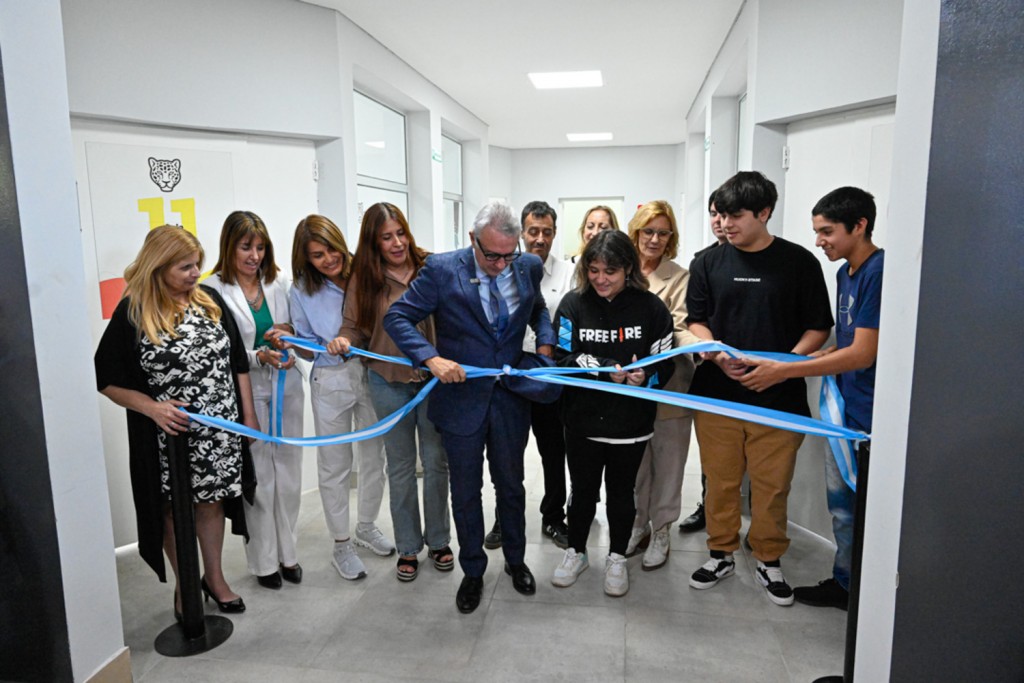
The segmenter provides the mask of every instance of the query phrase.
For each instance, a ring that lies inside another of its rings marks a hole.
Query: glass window
[[[443,190],[444,193],[452,195],[462,195],[462,146],[459,142],[442,135]]]
[[[372,205],[381,202],[387,202],[397,206],[408,219],[408,193],[385,189],[359,184],[357,188],[357,196],[358,208],[357,225],[361,225],[364,212]]]
[[[354,120],[356,140],[356,170],[358,175],[405,185],[407,181],[406,166],[406,150],[405,117],[400,113],[358,92],[354,92]]]

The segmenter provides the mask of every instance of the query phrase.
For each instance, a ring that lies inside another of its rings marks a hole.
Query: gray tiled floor
[[[709,591],[690,590],[687,577],[707,559],[703,533],[683,536],[673,529],[670,562],[659,571],[641,572],[639,557],[630,560],[631,591],[622,599],[609,598],[602,593],[603,563],[609,539],[601,505],[589,541],[592,566],[572,588],[558,589],[549,584],[550,573],[563,553],[540,534],[538,506],[543,490],[539,460],[532,441],[526,456],[528,546],[526,559],[539,580],[536,596],[520,596],[503,573],[500,551],[491,551],[482,606],[472,615],[459,615],[453,603],[462,572],[438,573],[421,557],[420,577],[408,585],[394,580],[394,559],[361,553],[370,575],[357,583],[342,580],[330,564],[330,543],[315,490],[302,497],[299,550],[306,577],[299,587],[287,583],[281,591],[262,590],[246,572],[243,548],[237,538],[229,537],[224,551],[226,575],[249,606],[246,613],[232,617],[235,632],[227,642],[210,652],[190,658],[165,658],[152,650],[155,636],[172,622],[170,585],[161,585],[132,549],[118,554],[118,566],[126,644],[130,647],[135,680],[147,683],[166,681],[281,682],[319,683],[330,681],[699,681],[729,683],[745,681],[807,682],[842,670],[845,613],[839,610],[773,606],[753,576],[753,559],[741,549],[736,575]],[[830,572],[832,548],[816,536],[791,527],[793,543],[783,565],[792,585],[815,583]],[[699,492],[699,465],[695,449],[688,462],[683,514],[690,512]],[[378,524],[391,534],[386,497]],[[493,517],[493,492],[485,491],[486,517]]]

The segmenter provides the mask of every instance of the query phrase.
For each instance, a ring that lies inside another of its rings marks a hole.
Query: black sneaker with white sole
[[[711,559],[693,573],[688,584],[693,588],[700,590],[711,588],[724,578],[734,573],[735,565],[732,554],[727,554],[722,551],[711,551]]]
[[[792,605],[794,601],[793,591],[784,578],[779,560],[768,562],[758,561],[755,573],[759,582],[763,585],[770,600],[776,604],[782,606]]]

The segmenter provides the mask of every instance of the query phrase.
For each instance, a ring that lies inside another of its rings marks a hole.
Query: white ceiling
[[[562,0],[499,2],[492,0],[304,0],[339,11],[490,126],[489,144],[512,148],[672,144],[684,141],[685,117],[744,0]],[[535,71],[568,71],[601,69],[605,84],[603,88],[535,91],[526,74]],[[612,143],[568,143],[566,132],[613,132]]]

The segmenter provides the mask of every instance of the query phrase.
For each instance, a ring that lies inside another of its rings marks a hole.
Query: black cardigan
[[[132,410],[126,410],[128,431],[130,476],[135,507],[139,550],[140,554],[162,581],[167,581],[163,552],[164,508],[165,500],[161,488],[157,425],[147,416]],[[139,362],[139,337],[137,329],[128,319],[128,301],[126,297],[117,306],[100,341],[94,359],[98,391],[110,386],[136,390],[151,396],[145,373]],[[204,290],[222,310],[220,324],[229,337],[232,375],[240,412],[241,408],[238,375],[249,371],[245,348],[234,321],[223,300],[216,291],[204,286]],[[247,439],[240,437],[242,442],[242,489],[245,500],[252,502],[256,483],[253,465]],[[231,520],[231,533],[248,537],[241,497],[223,500],[226,517]]]

